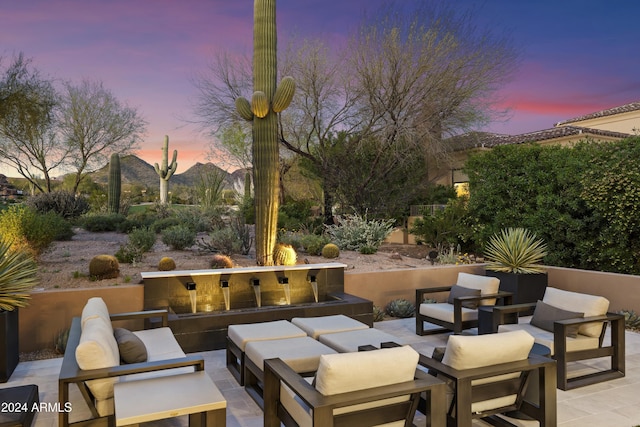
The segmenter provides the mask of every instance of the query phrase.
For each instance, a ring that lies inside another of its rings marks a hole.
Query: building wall
[[[634,129],[640,130],[640,111],[633,111],[631,112],[623,113],[602,117],[568,123],[558,126],[578,126],[625,133],[631,134],[635,134]]]

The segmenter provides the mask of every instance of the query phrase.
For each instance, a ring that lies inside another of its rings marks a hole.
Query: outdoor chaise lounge
[[[463,330],[478,327],[478,305],[496,305],[504,300],[504,304],[512,304],[512,294],[507,292],[499,292],[500,280],[496,278],[459,272],[456,285],[440,287],[416,289],[416,334],[423,335],[452,331],[456,334],[460,334]],[[447,301],[438,303],[425,303],[425,295],[440,292],[449,292]],[[427,329],[423,326],[425,322],[441,326],[441,328]]]
[[[540,427],[555,427],[557,418],[556,385],[556,363],[552,359],[530,354],[535,339],[525,331],[515,331],[507,333],[474,336],[454,335],[449,337],[442,361],[421,355],[419,364],[429,369],[431,374],[447,382],[449,388],[446,411],[448,424],[460,427],[470,427],[474,419],[481,419],[493,425],[505,426],[515,425],[496,415],[514,411],[519,411],[539,422]],[[534,399],[527,396],[527,387],[538,387],[538,396]],[[531,381],[535,375],[538,381]]]
[[[557,382],[560,389],[567,390],[625,376],[625,320],[623,315],[608,312],[609,302],[605,297],[573,292],[547,287],[543,299],[536,304],[521,304],[494,308],[495,316],[500,324],[498,328],[499,333],[517,330],[525,330],[533,336],[536,342],[549,348],[552,356],[557,362]],[[603,370],[588,369],[586,374],[569,376],[569,364],[573,362],[606,357],[610,362],[610,368]],[[514,324],[502,324],[509,314],[529,310],[535,306],[535,311],[529,322]],[[611,325],[609,344],[605,343],[605,334],[607,323]]]
[[[445,383],[417,369],[419,354],[409,346],[361,352],[322,355],[315,378],[303,378],[278,358],[265,361],[264,427],[295,426],[305,427],[340,426],[350,427],[383,425],[394,426],[411,426],[422,393],[428,393],[431,408],[436,408],[428,414],[431,427],[444,427]]]

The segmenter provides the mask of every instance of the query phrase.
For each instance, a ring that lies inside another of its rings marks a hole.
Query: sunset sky
[[[253,1],[247,0],[2,0],[0,4],[0,55],[3,67],[20,51],[30,58],[40,71],[57,79],[78,82],[84,78],[99,80],[121,100],[138,109],[148,123],[147,135],[138,155],[152,164],[161,160],[161,148],[165,133],[170,136],[170,150],[179,149],[177,174],[183,172],[196,161],[205,162],[207,139],[187,122],[192,116],[191,105],[197,94],[189,78],[204,71],[216,52],[227,51],[250,55],[252,48]],[[510,31],[523,59],[515,79],[503,88],[504,107],[512,109],[507,121],[490,125],[486,130],[515,134],[550,128],[555,122],[640,100],[640,24],[640,2],[633,0],[454,0],[461,8],[478,7],[478,25]],[[283,43],[294,34],[304,37],[325,37],[333,43],[341,43],[359,22],[364,10],[375,11],[384,0],[277,0],[279,42]],[[17,176],[1,166],[0,173]],[[425,0],[401,0],[405,3]]]

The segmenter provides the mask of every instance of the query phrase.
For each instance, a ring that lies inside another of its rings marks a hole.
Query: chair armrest
[[[502,299],[504,298],[508,305],[514,295],[510,292],[501,291],[496,293],[477,296],[466,296],[462,297],[454,298],[454,305],[456,300],[460,300],[462,302],[475,302],[473,301],[479,302],[484,300],[497,299]]]
[[[415,379],[411,381],[390,385],[349,392],[328,396],[324,396],[281,360],[277,358],[265,360],[265,375],[268,371],[285,384],[307,405],[315,409],[326,407],[336,408],[354,405],[382,399],[423,392],[434,386],[445,386],[442,381],[432,377],[428,378]],[[416,375],[421,376],[418,372]]]
[[[158,309],[154,310],[147,310],[135,312],[120,313],[114,314],[110,314],[111,321],[129,320],[136,319],[143,319],[155,317],[161,317],[162,321],[162,326],[164,327],[168,326],[168,310],[164,309]]]

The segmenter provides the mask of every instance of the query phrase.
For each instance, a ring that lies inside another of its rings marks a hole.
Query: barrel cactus
[[[115,256],[104,254],[102,255],[98,255],[92,258],[89,265],[89,276],[97,280],[116,278],[119,276],[119,263]]]
[[[275,245],[273,253],[274,265],[280,265],[287,266],[296,265],[297,259],[297,255],[295,250],[290,244],[279,243]]]
[[[386,308],[386,311],[390,316],[398,318],[409,318],[415,316],[415,308],[414,304],[409,301],[405,299],[397,299],[390,301]]]
[[[117,153],[113,153],[110,158],[109,166],[108,185],[108,211],[111,213],[118,213],[120,207],[121,185],[121,175],[120,158]]]
[[[274,249],[276,240],[279,203],[279,179],[278,123],[277,114],[285,110],[292,100],[295,89],[295,83],[292,77],[284,77],[277,88],[277,42],[276,19],[276,0],[254,0],[254,9],[253,93],[251,101],[241,97],[236,99],[235,103],[238,114],[245,120],[252,121],[253,129],[252,153],[254,166],[253,171],[256,235],[255,241],[257,265],[274,265]]]
[[[162,258],[161,258],[158,265],[158,269],[161,271],[171,271],[176,269],[176,264],[174,260],[172,258],[168,257],[164,257]]]
[[[173,155],[171,163],[168,162],[168,151],[169,137],[165,135],[165,139],[162,151],[163,151],[163,157],[161,165],[157,163],[154,164],[154,168],[160,179],[160,203],[165,206],[168,202],[168,181],[175,172],[177,168],[177,150],[173,150]]]
[[[333,259],[338,257],[340,253],[338,246],[332,243],[327,243],[322,249],[322,256],[325,258]]]
[[[212,269],[229,268],[233,268],[234,265],[232,260],[229,256],[220,254],[214,254],[210,262],[210,266]]]

